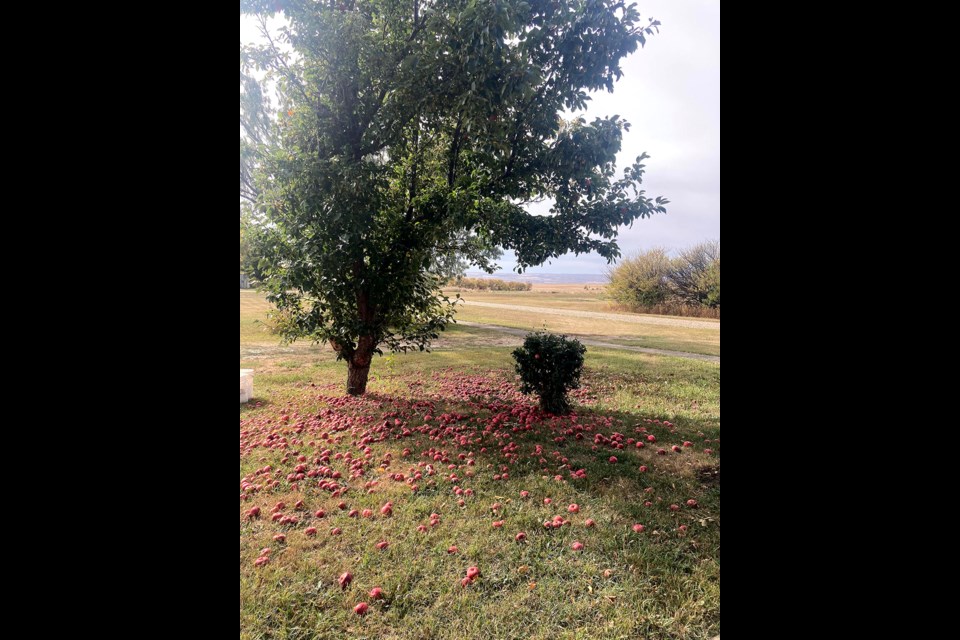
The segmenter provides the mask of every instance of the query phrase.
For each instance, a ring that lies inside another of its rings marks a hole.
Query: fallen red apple
[[[580,551],[583,550],[584,546],[582,542],[577,541],[572,544],[571,548],[576,551]]]
[[[522,532],[521,532],[516,535],[516,540],[517,542],[521,542],[525,541],[527,537],[526,533]]]
[[[370,598],[374,600],[383,599],[383,592],[380,587],[376,587],[371,590],[369,594]]]
[[[570,504],[568,507],[568,512],[572,513],[574,514],[579,513],[580,509],[579,505],[575,504]]]
[[[459,551],[458,547],[454,546],[450,546],[447,551],[449,555],[450,554],[455,554]]]
[[[365,615],[368,611],[369,607],[367,603],[361,602],[354,607],[354,612],[358,615]]]
[[[305,534],[309,537],[315,537],[317,534],[317,529],[314,527],[310,527],[305,530]]]
[[[584,525],[588,528],[594,527],[597,523],[592,519],[588,518],[585,522]]]
[[[467,573],[467,578],[471,580],[475,579],[481,575],[480,569],[475,566],[468,568]]]
[[[633,525],[633,531],[637,533],[641,533],[645,531],[645,526],[641,524],[637,524]]]
[[[339,576],[338,581],[339,585],[343,590],[347,589],[353,580],[353,575],[349,572],[345,572]]]

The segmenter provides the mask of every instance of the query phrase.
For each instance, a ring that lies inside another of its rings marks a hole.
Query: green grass
[[[578,336],[616,343],[622,342],[629,345],[709,355],[720,355],[720,330],[710,329],[623,323],[611,320],[562,316],[514,309],[498,309],[470,306],[469,302],[457,312],[457,319],[467,321],[531,330],[545,329],[552,332]]]
[[[531,306],[641,316],[650,314],[634,313],[624,309],[612,301],[606,294],[606,287],[593,285],[586,288],[573,285],[538,285],[535,290],[526,292],[490,291],[475,291],[450,288],[445,290],[448,295],[455,295],[458,291],[466,300],[512,305]],[[703,318],[652,314],[654,318],[672,318],[703,321],[720,324],[719,320]]]
[[[272,464],[278,484],[255,493],[240,504],[240,634],[242,639],[371,638],[419,639],[436,638],[599,638],[704,639],[720,633],[720,529],[719,442],[720,420],[720,367],[714,364],[601,349],[588,351],[583,389],[576,392],[577,422],[534,421],[525,432],[523,415],[492,426],[494,414],[534,403],[516,395],[509,348],[488,345],[497,334],[456,327],[436,353],[393,356],[375,361],[367,396],[359,401],[342,396],[346,371],[327,348],[308,345],[281,347],[250,322],[262,310],[254,294],[241,295],[241,368],[255,368],[256,404],[241,406],[241,480]],[[362,459],[366,445],[370,454],[363,478],[349,479],[349,464],[332,456],[327,466],[342,473],[348,492],[337,499],[308,481],[295,489],[285,480],[303,453],[309,469],[323,448]],[[446,463],[436,463],[436,476],[424,476],[416,493],[390,475],[415,470],[430,447],[447,452],[463,487],[476,493],[459,508]],[[659,439],[655,447],[592,450],[594,433],[638,438],[643,427]],[[269,509],[282,500],[302,521],[285,527],[270,521]],[[377,517],[352,519],[335,507],[341,499],[352,509],[372,509]],[[483,577],[464,589],[459,583],[469,566],[480,566]],[[560,514],[574,523],[559,530],[545,531],[542,522]],[[586,480],[573,480],[554,452],[588,474]],[[656,449],[688,440],[696,446],[658,457]],[[577,425],[583,426],[585,439],[552,440]],[[355,576],[350,589],[340,591],[335,578],[346,570]],[[256,568],[253,563],[265,547],[272,549],[270,564]],[[383,589],[387,599],[374,604],[366,595],[376,585]],[[671,512],[668,506],[696,499],[699,508]],[[370,613],[361,619],[351,610],[360,601],[371,603]],[[243,516],[253,504],[262,507],[264,517],[251,521]],[[257,447],[272,436],[286,440],[285,448]],[[442,515],[441,524],[419,533],[432,512]],[[443,413],[463,416],[442,428],[435,426]],[[378,509],[388,500],[394,503],[394,516],[381,517]],[[518,458],[505,460],[502,448],[515,445]],[[382,435],[385,420],[391,425],[383,442],[367,442]],[[319,535],[310,539],[303,533],[308,526],[318,527]],[[526,544],[513,541],[519,530],[529,535]],[[457,454],[468,454],[477,464],[468,467]],[[570,502],[580,504],[580,514],[566,513]],[[288,536],[285,545],[272,541],[279,531]],[[504,464],[510,479],[494,481]],[[497,517],[489,509],[496,501],[504,506]],[[575,540],[586,544],[582,553],[570,549]],[[648,531],[634,534],[632,524],[643,523]],[[384,552],[374,546],[382,539],[391,543]],[[378,483],[369,495],[363,487],[370,480]],[[323,520],[311,516],[318,508],[327,511]],[[646,420],[670,421],[675,430]],[[306,503],[302,513],[292,508],[299,499]],[[505,520],[503,529],[492,529],[494,519]],[[401,428],[392,427],[395,413],[404,422]],[[596,521],[596,528],[584,528],[587,517]],[[330,536],[332,527],[341,527],[342,536]],[[426,423],[437,432],[416,431]],[[415,430],[402,438],[403,427]]]
[[[572,289],[569,285],[565,285],[556,290],[542,289],[526,292],[460,291],[463,298],[480,302],[488,302],[502,304],[558,308],[608,313],[615,312],[611,302],[605,298],[603,291],[596,287],[592,287],[588,290],[582,289]],[[455,294],[458,289],[447,289],[446,292]]]
[[[459,307],[457,318],[461,320],[517,328],[531,331],[545,329],[554,332],[591,338],[612,343],[709,355],[720,355],[720,338],[719,323],[717,329],[631,324],[615,321],[542,314],[512,309],[492,309],[467,305]],[[276,350],[276,337],[271,335],[259,321],[264,320],[269,307],[260,294],[250,291],[240,291],[240,331],[241,351],[253,349],[259,352],[265,347],[272,353]],[[519,344],[518,339],[482,329],[468,329],[454,325],[453,330],[444,335],[444,340],[437,345],[439,349],[467,346],[480,346],[498,342],[502,344]],[[551,294],[534,291],[522,293],[504,293],[502,299],[492,292],[483,292],[482,301],[505,302],[517,297],[516,304],[561,308],[560,302],[551,303]],[[477,296],[482,292],[466,292],[467,300],[480,300]],[[577,295],[560,293],[553,296],[559,300]],[[295,345],[286,349],[295,352],[302,349],[303,345]],[[523,296],[535,296],[528,300]]]

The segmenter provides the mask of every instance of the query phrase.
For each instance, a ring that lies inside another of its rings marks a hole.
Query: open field
[[[657,324],[637,324],[608,319],[586,318],[522,309],[491,308],[469,304],[474,301],[530,307],[542,306],[551,310],[564,309],[564,303],[572,310],[610,312],[607,308],[587,308],[594,304],[602,304],[599,300],[592,302],[577,302],[576,296],[554,299],[548,294],[541,295],[535,291],[520,293],[463,292],[465,303],[459,306],[457,318],[465,321],[523,329],[529,331],[544,329],[554,332],[594,339],[603,342],[716,356],[720,356],[720,322],[710,320],[681,318],[675,320],[680,326]],[[251,291],[241,291],[241,341],[275,343],[275,338],[264,333],[255,321],[263,318],[268,306],[259,294]],[[453,332],[439,344],[438,348],[448,348],[449,337],[464,338],[475,335],[475,330]],[[666,316],[636,316],[657,323],[670,322]],[[695,329],[684,325],[690,323],[698,324]],[[515,340],[502,344],[516,344]],[[699,325],[711,327],[702,329]]]
[[[283,347],[255,322],[267,309],[259,294],[241,291],[240,365],[255,369],[255,403],[240,408],[240,635],[242,639],[370,638],[399,639],[601,638],[706,639],[720,634],[720,366],[715,364],[600,349],[588,350],[583,388],[575,392],[576,415],[560,418],[540,415],[533,399],[519,395],[505,336],[485,329],[453,327],[432,354],[396,355],[374,360],[368,394],[359,400],[343,395],[346,370],[327,347],[298,344]],[[471,566],[481,570],[475,582],[460,585]],[[360,617],[352,610],[361,601],[370,604],[367,615]],[[353,581],[342,590],[336,579],[348,571]],[[383,599],[369,597],[375,587],[382,588]],[[547,528],[557,518],[569,524]],[[390,515],[380,512],[389,501]]]
[[[578,288],[574,285],[535,285],[531,292],[458,291],[463,298],[480,302],[486,302],[580,310],[585,311],[608,312],[615,310],[610,302],[604,298],[602,288],[592,286],[588,292],[582,285]],[[456,295],[458,289],[445,289],[445,293]]]

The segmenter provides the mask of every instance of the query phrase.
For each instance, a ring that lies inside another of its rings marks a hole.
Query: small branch
[[[308,103],[311,103],[305,89],[299,79],[286,63],[270,35],[266,23],[266,19],[260,16],[260,29],[261,33],[267,41],[274,56],[274,67],[278,72],[285,73],[290,81],[294,84],[299,92]]]
[[[460,140],[462,132],[463,116],[462,111],[458,116],[457,125],[455,130],[453,143],[451,149],[448,174],[448,184],[451,189],[454,186],[456,177],[456,167],[461,145]]]

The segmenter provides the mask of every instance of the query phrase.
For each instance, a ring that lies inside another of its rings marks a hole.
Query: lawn
[[[496,333],[457,327],[435,353],[392,356],[375,361],[368,394],[360,400],[344,396],[345,367],[325,348],[307,345],[281,346],[255,322],[263,303],[256,294],[241,292],[241,367],[256,368],[256,403],[240,408],[240,638],[663,638],[711,638],[720,633],[720,367],[715,364],[596,349],[589,350],[583,388],[575,392],[576,415],[560,418],[539,415],[532,399],[518,395],[508,347],[498,346]],[[465,586],[461,584],[471,566],[479,568],[481,576]],[[337,577],[351,572],[353,581],[342,590]],[[353,612],[361,601],[370,604],[365,617]],[[369,597],[375,587],[382,589],[383,599]],[[557,517],[569,524],[547,528]],[[380,511],[389,502],[391,515]]]

